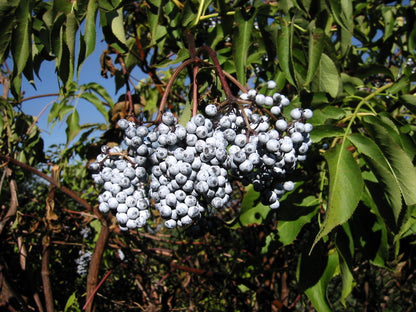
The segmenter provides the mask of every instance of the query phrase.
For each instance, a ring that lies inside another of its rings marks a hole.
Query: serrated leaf
[[[237,25],[237,32],[233,41],[233,58],[236,68],[237,77],[239,81],[244,86],[246,82],[247,61],[248,51],[251,44],[251,39],[253,24],[255,15],[253,11],[246,12],[244,9],[236,11],[234,18]]]
[[[330,0],[330,8],[333,14],[335,21],[343,28],[347,31],[351,33],[353,32],[353,28],[354,24],[353,19],[353,13],[352,4],[350,0]]]
[[[387,128],[382,124],[378,118],[372,117],[374,118],[364,118],[366,129],[370,132],[378,146],[382,151],[388,162],[389,166],[397,181],[401,192],[407,205],[416,205],[416,170],[410,158],[397,142],[392,138]]]
[[[19,0],[15,0],[11,1],[0,1],[0,29],[2,30],[0,33],[0,64],[2,64],[8,56],[9,51],[10,47],[10,43],[12,42],[12,36],[13,30],[16,24],[16,9],[19,4]]]
[[[350,140],[361,154],[366,155],[365,160],[372,170],[377,179],[383,186],[384,190],[390,201],[390,207],[382,207],[385,209],[391,209],[397,223],[402,207],[402,202],[400,194],[399,183],[395,174],[392,170],[392,168],[387,159],[375,142],[371,140],[371,139],[359,134],[352,134],[349,138]]]
[[[407,92],[410,85],[410,78],[407,76],[402,76],[399,80],[394,83],[391,87],[387,89],[387,91],[393,94],[396,94],[400,92],[400,91],[404,91],[405,94]]]
[[[122,53],[126,53],[128,50],[126,43],[126,39],[125,34],[123,20],[123,9],[122,7],[117,10],[113,10],[105,13],[101,12],[100,17],[100,24],[102,25],[102,29],[105,40],[119,52]]]
[[[360,168],[353,157],[351,152],[346,149],[350,141],[346,140],[328,150],[324,156],[327,161],[329,170],[329,183],[328,206],[326,212],[325,219],[320,231],[315,240],[315,244],[337,226],[342,224],[347,221],[351,217],[357,206],[363,191],[364,183]]]
[[[21,0],[19,6],[16,11],[16,16],[19,22],[17,24],[14,31],[13,39],[14,41],[12,45],[13,57],[15,65],[16,70],[15,75],[19,75],[23,71],[30,54],[30,48],[31,50],[29,27],[30,19],[29,4],[29,0]]]
[[[67,125],[66,131],[67,139],[67,144],[68,144],[77,136],[81,129],[80,125],[79,124],[79,115],[77,111],[78,110],[73,110],[73,111],[68,117],[66,121]]]

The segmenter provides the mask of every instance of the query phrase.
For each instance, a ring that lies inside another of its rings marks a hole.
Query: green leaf
[[[93,82],[86,84],[86,88],[91,90],[95,92],[100,96],[112,107],[114,106],[114,102],[110,95],[108,93],[106,89],[101,85],[97,83]]]
[[[407,93],[408,90],[410,85],[410,80],[408,76],[402,76],[399,80],[394,83],[391,87],[387,89],[387,91],[393,94],[396,94],[400,92],[400,91],[406,93]]]
[[[72,82],[73,73],[74,69],[75,57],[75,43],[76,35],[78,27],[78,22],[74,12],[72,12],[67,15],[66,21],[65,36],[65,43],[66,43],[69,54],[69,58],[64,60],[65,62],[69,62],[69,73],[68,80]]]
[[[354,23],[353,18],[353,13],[352,2],[349,0],[330,0],[330,8],[333,14],[335,21],[343,28],[347,31],[351,33],[353,32]]]
[[[79,124],[79,115],[77,111],[78,110],[73,110],[73,111],[68,117],[66,121],[67,125],[66,131],[67,139],[67,144],[71,142],[78,134],[80,132],[81,128]]]
[[[16,18],[18,22],[14,29],[13,34],[13,40],[11,43],[11,47],[14,65],[12,78],[11,82],[11,90],[13,94],[16,98],[20,98],[21,80],[21,74],[25,68],[27,64],[29,57],[31,54],[30,29],[31,20],[30,7],[29,8],[30,1],[26,0],[21,0],[17,9],[16,10]]]
[[[305,291],[305,293],[311,301],[315,309],[319,312],[332,312],[329,302],[327,298],[327,290],[329,283],[334,275],[335,272],[338,266],[338,256],[336,252],[329,255],[327,265],[324,272],[322,276],[316,284]]]
[[[358,152],[366,156],[365,159],[367,163],[372,170],[377,179],[383,186],[384,190],[390,201],[390,207],[383,207],[382,209],[392,210],[391,213],[381,213],[386,217],[394,216],[396,222],[397,222],[402,208],[402,202],[400,194],[399,183],[397,177],[393,171],[389,162],[375,142],[369,138],[359,134],[352,134],[349,138],[356,148],[357,148]]]
[[[326,124],[326,121],[330,119],[338,120],[342,118],[346,115],[346,112],[342,109],[337,107],[331,106],[327,106],[321,110],[315,110],[313,116],[309,121],[311,123],[315,126],[318,125],[322,125]]]
[[[68,299],[65,305],[64,312],[72,311],[71,310],[70,308],[74,306],[74,303],[77,307],[78,305],[77,303],[76,292],[73,292],[69,298]]]
[[[401,192],[407,205],[416,205],[416,170],[410,158],[397,142],[392,138],[388,128],[382,124],[378,118],[370,116],[366,116],[365,123],[366,128],[370,133],[388,161],[389,166],[397,181]]]
[[[290,201],[287,205],[288,199],[282,200],[281,205],[279,209],[279,220],[277,228],[279,240],[283,245],[287,245],[292,243],[296,238],[302,229],[304,225],[310,222],[315,214],[319,203],[318,199],[314,196],[310,195],[303,199],[301,203],[297,204],[293,204]],[[298,198],[300,194],[293,195]],[[290,204],[290,208],[286,206]],[[290,218],[287,217],[290,215]]]
[[[400,102],[402,102],[406,107],[407,108],[414,114],[416,114],[416,95],[413,95],[408,94],[400,96]]]
[[[86,58],[94,51],[96,42],[96,26],[95,28],[98,7],[97,4],[96,0],[89,0],[86,15],[85,28],[85,32],[84,37],[86,45],[86,53],[85,58]]]
[[[336,137],[344,135],[345,132],[343,128],[338,127],[334,125],[317,125],[319,126],[314,126],[314,128],[310,135],[313,142],[316,143],[320,142],[322,139],[332,137]]]
[[[281,26],[278,32],[277,45],[277,52],[279,65],[282,70],[285,74],[288,81],[291,85],[296,86],[296,84],[294,80],[294,76],[293,67],[291,60],[292,40],[291,21],[289,16],[284,16],[281,20]]]
[[[339,92],[340,82],[340,76],[338,70],[336,66],[329,56],[328,57],[324,52],[321,57],[319,67],[314,78],[312,82],[312,88],[315,92],[324,91],[331,95],[331,97],[335,98]]]
[[[261,224],[267,216],[270,211],[270,207],[264,205],[258,202],[260,194],[254,190],[253,185],[246,186],[246,193],[243,199],[241,206],[240,215],[234,220],[228,224],[234,224],[232,228],[237,228],[241,226],[247,226],[253,224]]]
[[[251,38],[255,14],[251,9],[248,13],[243,9],[237,11],[234,17],[235,19],[237,31],[233,41],[233,59],[236,66],[237,78],[242,85],[245,85],[246,81],[247,59],[248,51],[251,44]]]
[[[16,10],[19,4],[19,0],[15,0],[11,1],[0,1],[0,30],[1,28],[0,37],[0,64],[2,64],[8,56],[9,51],[10,47],[10,43],[12,42],[12,36],[13,30],[16,24]]]
[[[355,285],[354,280],[354,278],[346,262],[346,260],[345,262],[341,256],[339,259],[339,265],[341,274],[342,282],[342,286],[341,295],[339,299],[342,305],[346,308],[346,300],[347,298],[351,293]]]
[[[126,43],[126,39],[125,34],[123,20],[123,9],[122,7],[117,10],[113,10],[105,13],[101,12],[100,15],[100,24],[102,25],[102,29],[105,39],[107,43],[114,47],[118,52],[122,53],[126,53],[128,50]]]
[[[98,6],[96,0],[89,0],[88,5],[86,12],[85,30],[83,35],[80,36],[80,46],[78,60],[77,71],[77,75],[79,75],[80,71],[85,60],[95,49],[96,39],[96,26],[95,28],[97,14],[98,10]]]
[[[126,38],[124,29],[123,14],[123,8],[119,8],[117,11],[113,11],[112,17],[111,20],[111,28],[115,37],[122,43],[126,46]]]
[[[180,124],[185,127],[187,122],[189,121],[192,116],[192,103],[188,101],[187,102],[182,110],[181,116],[180,116],[179,120],[179,124]]]
[[[313,24],[313,28],[310,32],[309,43],[309,50],[308,69],[306,78],[304,84],[306,85],[310,83],[314,77],[317,69],[320,63],[323,47],[325,35],[324,30],[320,28],[315,28]]]
[[[328,205],[324,222],[315,240],[315,243],[330,232],[331,230],[347,221],[352,215],[357,206],[363,191],[364,184],[360,169],[350,151],[346,148],[349,141],[345,139],[342,143],[337,145],[326,152],[324,156],[327,161],[329,170],[329,186]]]

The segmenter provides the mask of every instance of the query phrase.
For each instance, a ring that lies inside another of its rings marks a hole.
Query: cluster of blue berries
[[[165,225],[168,229],[191,224],[205,213],[228,206],[233,194],[232,182],[237,180],[246,185],[252,184],[255,190],[261,192],[262,203],[276,209],[284,192],[293,190],[294,183],[286,180],[286,176],[296,168],[297,162],[305,160],[308,149],[311,144],[310,133],[312,125],[306,121],[312,117],[312,110],[296,108],[290,112],[291,121],[287,121],[282,114],[283,109],[289,105],[289,100],[283,95],[276,93],[271,96],[261,94],[254,90],[241,94],[237,102],[223,107],[212,104],[205,105],[204,112],[193,116],[184,126],[178,123],[174,115],[168,111],[163,114],[159,124],[148,128],[123,119],[118,121],[118,125],[124,132],[124,144],[128,147],[124,152],[120,146],[111,147],[103,146],[102,152],[90,166],[95,172],[93,176],[95,183],[104,185],[104,191],[99,197],[99,208],[103,213],[113,210],[122,229],[143,228],[151,214],[149,209],[152,205],[165,221]],[[270,90],[277,86],[271,80],[267,85]]]

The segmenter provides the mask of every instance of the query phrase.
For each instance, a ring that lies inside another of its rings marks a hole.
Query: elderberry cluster
[[[124,144],[128,147],[124,152],[120,146],[111,147],[103,146],[102,152],[90,166],[95,172],[93,176],[95,183],[104,185],[104,190],[99,197],[99,210],[105,213],[112,209],[122,229],[140,228],[144,226],[151,214],[149,209],[152,205],[164,220],[167,228],[189,225],[206,213],[229,205],[233,195],[232,181],[239,181],[244,185],[252,184],[255,190],[261,193],[262,203],[276,209],[284,192],[293,190],[295,184],[285,177],[297,167],[297,162],[305,160],[307,151],[312,143],[310,136],[312,125],[306,121],[312,117],[312,110],[296,108],[290,112],[290,121],[281,114],[290,103],[286,96],[276,93],[270,96],[259,93],[255,90],[250,90],[233,103],[223,106],[209,104],[204,107],[204,114],[200,113],[192,117],[183,127],[169,110],[163,114],[160,123],[154,127],[147,127],[122,119],[118,121],[118,125],[124,132]],[[267,87],[272,90],[276,85],[273,81],[269,81]]]

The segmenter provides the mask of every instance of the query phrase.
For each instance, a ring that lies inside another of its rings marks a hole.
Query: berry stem
[[[215,70],[220,79],[221,84],[226,96],[227,100],[232,102],[236,101],[236,99],[233,95],[226,80],[223,70],[220,65],[215,52],[212,48],[209,47],[204,45],[198,49],[198,56],[201,52],[205,51],[208,53],[214,64]]]
[[[172,75],[167,84],[160,103],[157,116],[154,122],[156,124],[160,122],[168,96],[171,89],[175,80],[182,70],[188,66],[190,64],[199,62],[201,60],[197,57],[193,57],[185,61],[175,69]]]
[[[197,74],[199,70],[199,66],[197,65],[195,65],[193,69],[193,95],[192,112],[192,116],[194,116],[197,114],[198,110],[198,87],[197,78]]]

